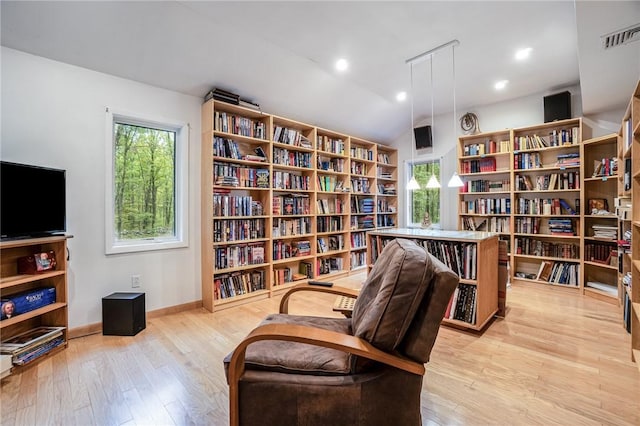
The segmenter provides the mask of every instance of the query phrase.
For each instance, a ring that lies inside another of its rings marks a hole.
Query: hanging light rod
[[[425,52],[406,60],[404,64],[414,64],[430,57],[434,55],[445,48],[458,46],[460,44],[458,40],[455,39],[448,42],[430,50]]]

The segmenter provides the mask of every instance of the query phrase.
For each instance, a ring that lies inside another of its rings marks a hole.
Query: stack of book
[[[570,236],[574,235],[573,225],[571,219],[549,219],[548,224],[549,224],[549,228],[551,235]]]
[[[617,240],[617,226],[593,225],[592,226],[594,237],[599,238],[603,238],[613,240]]]
[[[7,355],[11,355],[13,365],[25,365],[50,351],[64,343],[65,340],[63,334],[65,327],[53,327],[41,326],[15,336],[5,340],[0,343],[0,353]]]
[[[236,94],[219,88],[214,88],[207,93],[204,99],[205,103],[211,99],[214,99],[220,101],[236,105],[239,105],[240,101],[240,97]]]

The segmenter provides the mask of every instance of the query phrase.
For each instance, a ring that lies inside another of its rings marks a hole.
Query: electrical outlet
[[[141,276],[139,275],[132,275],[131,278],[131,287],[134,288],[139,288],[141,285]]]

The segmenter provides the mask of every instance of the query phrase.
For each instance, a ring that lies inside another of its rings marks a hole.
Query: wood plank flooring
[[[508,292],[508,311],[506,319],[496,319],[483,334],[473,334],[442,326],[428,365],[422,392],[423,425],[554,425],[640,425],[640,372],[630,360],[630,338],[622,327],[619,307],[581,296],[567,289],[515,284]],[[228,397],[222,359],[266,314],[278,311],[279,297],[211,313],[197,309],[147,320],[147,329],[133,337],[92,335],[70,341],[68,349],[25,371],[2,380],[0,403],[1,425],[228,425]],[[296,294],[290,305],[291,313],[336,316],[331,310],[334,296]],[[335,281],[341,285],[357,288],[365,276],[361,274]]]

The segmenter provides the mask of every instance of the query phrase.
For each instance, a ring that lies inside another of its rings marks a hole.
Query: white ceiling
[[[453,110],[453,62],[455,58],[455,95],[457,115],[479,106],[538,93],[548,94],[580,82],[584,115],[624,107],[640,75],[640,43],[636,42],[607,52],[600,48],[600,35],[640,22],[640,2],[576,2],[570,1],[490,2],[482,1],[460,2],[221,2],[217,1],[107,2],[86,1],[56,2],[1,1],[1,44],[7,47],[202,98],[213,87],[226,88],[260,104],[264,111],[380,142],[390,142],[411,126],[410,102],[396,103],[395,94],[402,89],[414,94],[415,121],[430,116],[432,98],[436,115]],[[433,58],[433,97],[431,93],[429,60],[415,65],[413,91],[410,82],[410,69],[405,60],[456,38],[461,42],[453,57],[449,48]],[[525,46],[533,47],[531,60],[520,64],[512,58],[516,49]],[[340,56],[350,60],[350,68],[344,75],[334,71],[333,64]],[[494,81],[509,79],[508,88],[500,93],[493,89]]]

